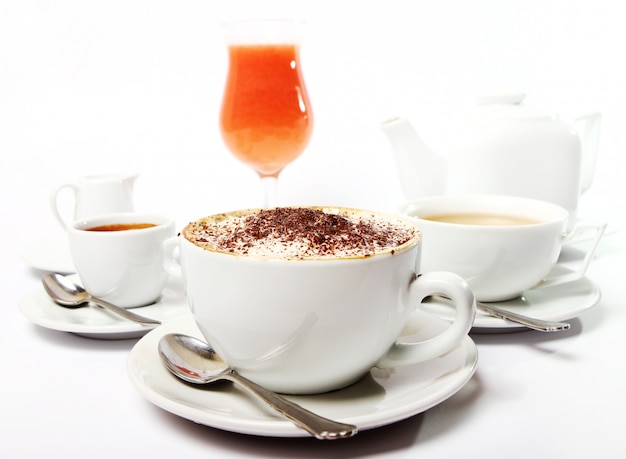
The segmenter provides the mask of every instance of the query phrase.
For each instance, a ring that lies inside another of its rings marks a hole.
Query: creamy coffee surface
[[[278,208],[226,213],[203,218],[187,225],[182,232],[184,237],[198,246],[209,250],[251,256],[290,259],[325,258],[343,258],[366,257],[381,253],[391,253],[420,234],[417,228],[402,219],[360,210],[333,208],[282,207]]]

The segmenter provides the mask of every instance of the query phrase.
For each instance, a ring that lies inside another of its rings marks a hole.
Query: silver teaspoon
[[[357,426],[337,422],[320,416],[290,401],[283,397],[260,386],[237,373],[225,363],[207,343],[187,335],[175,334],[167,334],[160,339],[158,347],[160,356],[165,365],[172,374],[185,381],[196,384],[207,384],[220,380],[226,380],[236,383],[277,411],[298,426],[319,439],[337,439],[351,437],[357,433]]]
[[[124,318],[146,325],[160,325],[159,321],[141,316],[128,310],[112,304],[101,299],[92,296],[80,286],[73,283],[63,276],[56,273],[47,273],[42,277],[42,282],[45,290],[52,299],[59,305],[70,308],[77,308],[86,305],[91,302]]]
[[[570,323],[564,322],[550,321],[531,317],[523,315],[489,304],[484,303],[477,301],[476,306],[477,310],[481,311],[491,316],[503,319],[515,323],[519,324],[531,329],[544,332],[554,332],[566,330],[570,328]],[[448,298],[441,296],[437,296],[437,298],[446,302],[450,302]]]
[[[518,314],[507,310],[483,303],[477,301],[477,309],[490,315],[496,317],[520,324],[532,329],[545,332],[552,332],[566,330],[570,328],[570,324],[565,322],[549,321],[530,317]]]

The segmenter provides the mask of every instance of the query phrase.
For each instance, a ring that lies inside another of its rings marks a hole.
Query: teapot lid
[[[522,103],[526,96],[526,94],[522,92],[510,91],[501,91],[499,92],[483,92],[475,95],[475,100],[478,105],[488,105],[497,104],[518,105]]]
[[[502,92],[488,92],[480,93],[475,96],[475,102],[478,107],[477,111],[480,116],[484,116],[489,118],[510,119],[537,119],[556,118],[553,113],[533,107],[521,105],[526,96],[525,92],[513,91],[504,91]]]

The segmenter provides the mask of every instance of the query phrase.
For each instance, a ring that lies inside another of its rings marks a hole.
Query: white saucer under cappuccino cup
[[[413,219],[422,232],[423,241],[422,258],[422,268],[424,272],[445,270],[457,273],[469,283],[478,301],[489,302],[505,301],[521,296],[525,290],[535,287],[547,287],[573,281],[583,277],[606,227],[606,223],[578,222],[567,232],[569,213],[565,208],[550,202],[522,197],[498,195],[460,195],[432,196],[411,200],[400,207],[400,213]],[[557,262],[562,247],[588,233],[592,233],[584,259],[576,272],[545,279]]]

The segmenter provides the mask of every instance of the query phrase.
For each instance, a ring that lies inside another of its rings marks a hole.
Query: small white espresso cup
[[[171,218],[154,214],[134,213],[117,213],[77,220],[67,228],[67,233],[71,255],[79,277],[85,289],[92,295],[124,308],[138,307],[153,303],[158,299],[169,275],[164,265],[163,243],[174,235],[174,223]]]
[[[376,254],[367,252],[326,258],[314,256],[297,257],[234,253],[193,243],[185,231],[197,222],[213,221],[254,214],[260,210],[237,211],[204,218],[189,224],[166,250],[166,259],[173,260],[178,252],[188,301],[198,326],[209,343],[227,363],[243,375],[273,391],[300,394],[320,393],[344,387],[358,380],[374,366],[389,367],[411,364],[437,357],[457,346],[467,334],[473,322],[475,307],[473,295],[465,281],[453,273],[432,273],[420,275],[420,233],[407,219],[353,209],[308,208],[339,215],[345,212],[373,214],[387,223],[411,228],[411,237],[398,246]],[[436,293],[450,297],[456,309],[455,321],[432,340],[416,343],[399,343],[398,338],[408,318],[424,298]],[[286,223],[278,229],[289,233],[292,224]]]
[[[606,223],[578,222],[567,232],[569,212],[561,206],[545,201],[521,197],[498,195],[461,195],[431,196],[412,200],[401,207],[401,214],[415,219],[415,224],[421,229],[423,238],[422,267],[423,272],[444,270],[457,273],[469,283],[478,301],[489,302],[503,301],[519,297],[527,289],[561,284],[579,279],[583,277],[606,227]],[[557,262],[562,246],[576,240],[586,232],[593,232],[586,256],[577,271],[546,279]]]

